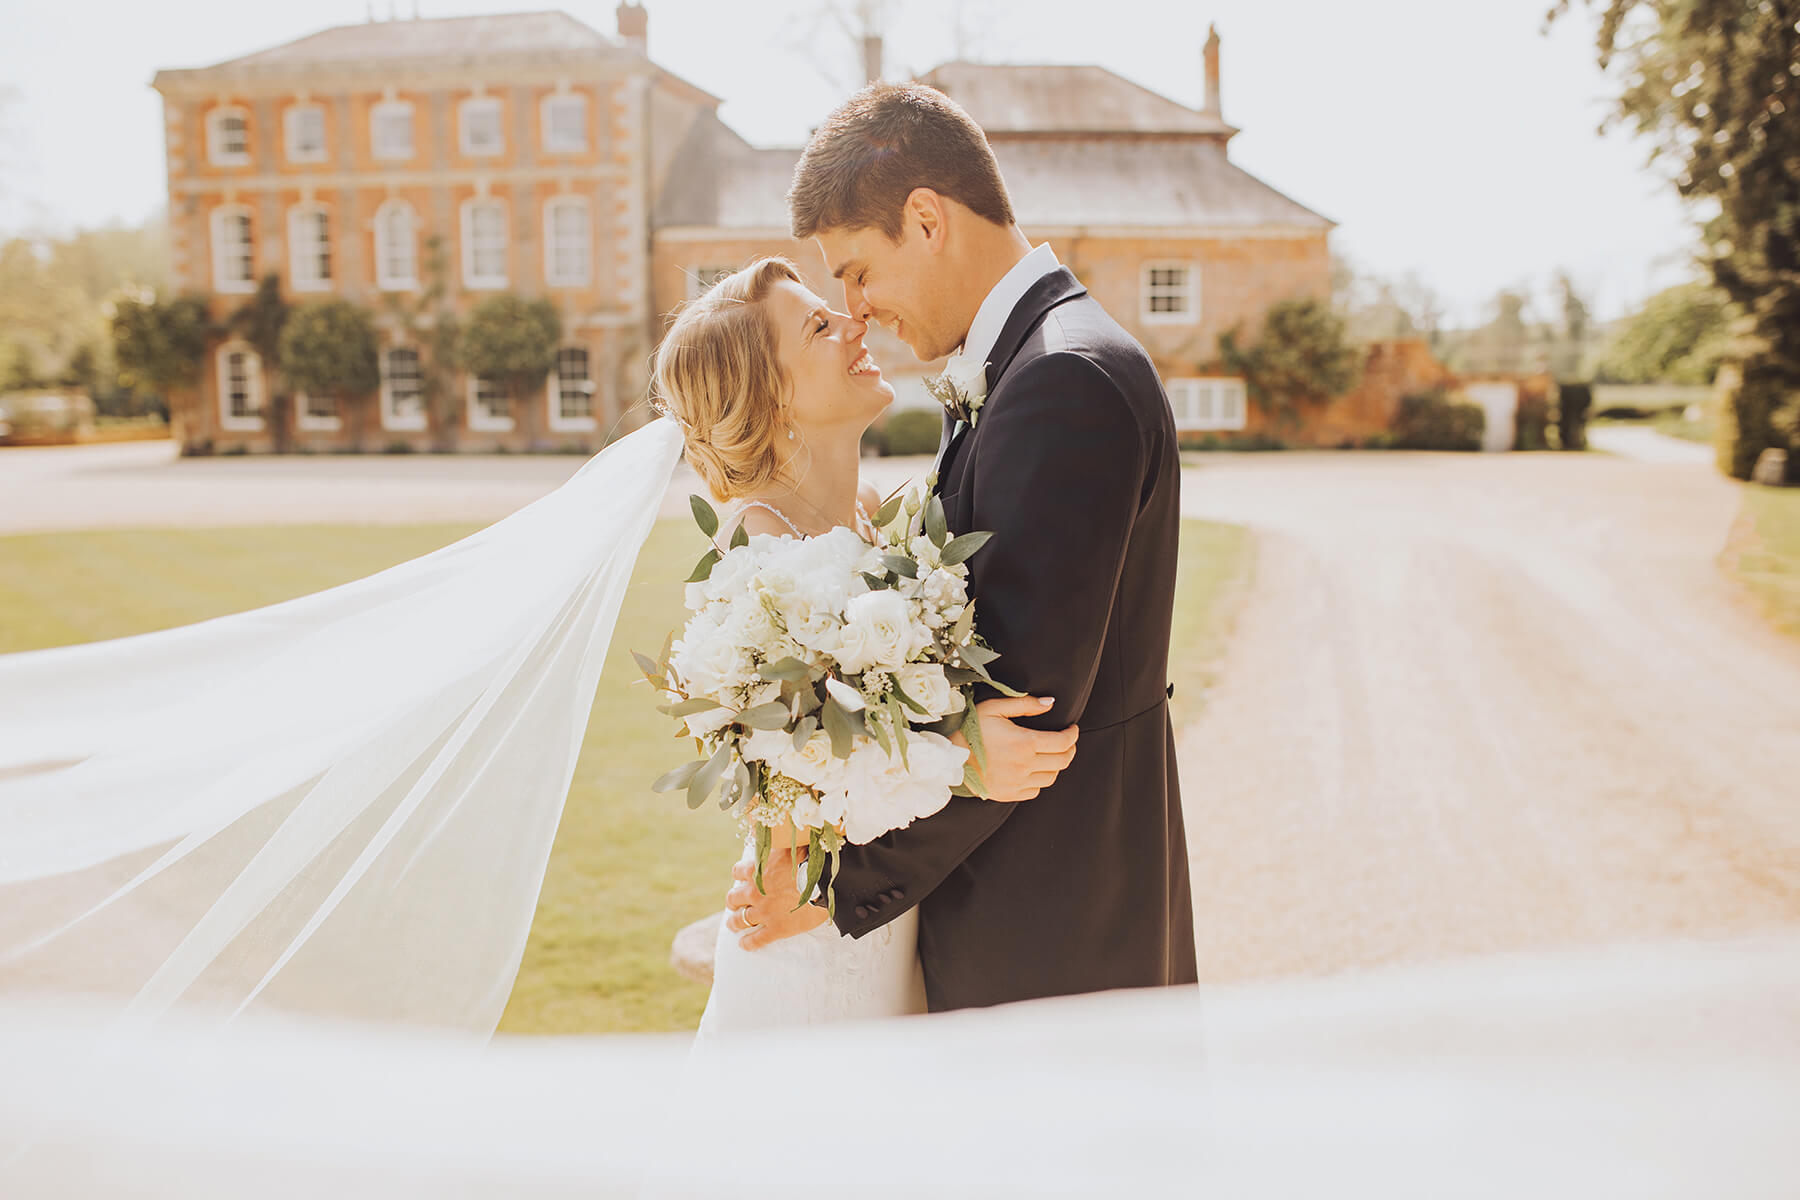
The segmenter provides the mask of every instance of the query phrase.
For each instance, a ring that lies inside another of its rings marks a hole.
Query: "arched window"
[[[214,290],[223,293],[246,293],[254,290],[254,250],[250,209],[242,205],[219,205],[211,213],[211,250]]]
[[[583,196],[564,195],[551,198],[545,205],[544,229],[545,277],[547,285],[554,287],[579,287],[588,285],[592,276],[592,224],[588,200]]]
[[[329,213],[324,206],[313,203],[295,205],[289,211],[288,225],[289,263],[290,277],[296,290],[309,291],[329,290],[333,279],[331,233]]]
[[[262,366],[259,355],[248,344],[233,342],[221,346],[216,353],[217,376],[221,429],[244,431],[262,430],[263,426],[263,389]]]
[[[411,205],[401,200],[388,200],[377,212],[375,220],[375,245],[377,285],[381,290],[412,290],[418,288],[418,229],[416,215]]]

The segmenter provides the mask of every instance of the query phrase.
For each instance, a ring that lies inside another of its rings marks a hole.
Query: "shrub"
[[[1800,466],[1800,435],[1795,417],[1800,414],[1800,387],[1787,388],[1778,369],[1771,365],[1767,356],[1760,356],[1743,363],[1728,363],[1721,369],[1716,440],[1718,469],[1734,478],[1748,480],[1763,448],[1786,448],[1789,453],[1788,480],[1793,481]]]
[[[348,414],[352,441],[359,449],[380,379],[377,355],[378,337],[371,312],[341,297],[300,305],[289,314],[280,334],[280,357],[284,376],[295,389],[316,396],[329,396],[337,399],[339,410]]]
[[[1512,448],[1516,451],[1540,451],[1549,449],[1548,430],[1551,418],[1549,397],[1535,392],[1521,395],[1515,419],[1515,439]]]
[[[1400,449],[1457,451],[1480,451],[1486,422],[1485,412],[1477,405],[1451,399],[1441,388],[1403,396],[1393,425],[1394,445]]]
[[[943,425],[942,413],[935,409],[908,409],[891,414],[881,430],[883,453],[892,456],[934,454],[940,442]]]
[[[1351,390],[1361,376],[1364,352],[1349,339],[1345,321],[1326,304],[1312,298],[1279,301],[1268,309],[1259,336],[1253,344],[1241,346],[1242,331],[1238,325],[1218,337],[1220,358],[1227,369],[1244,377],[1250,400],[1283,423],[1295,424],[1307,407],[1315,407]]]
[[[1587,448],[1586,429],[1592,402],[1592,388],[1588,383],[1571,383],[1556,384],[1556,421],[1559,437],[1560,448],[1564,450],[1583,451]]]
[[[382,451],[387,454],[405,454],[414,452],[415,448],[412,443],[401,439],[397,439],[387,442]]]

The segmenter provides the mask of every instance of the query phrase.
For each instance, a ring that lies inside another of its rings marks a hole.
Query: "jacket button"
[[[903,891],[899,888],[894,888],[883,897],[890,902],[897,902],[903,899],[904,895]]]
[[[866,919],[870,914],[870,907],[864,904],[857,904],[854,909],[854,915],[859,919]]]

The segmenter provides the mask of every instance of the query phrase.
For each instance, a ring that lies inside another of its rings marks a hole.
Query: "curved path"
[[[1241,979],[1535,946],[1723,931],[1800,921],[1800,648],[1761,624],[1717,564],[1739,504],[1738,488],[1703,466],[1645,464],[1596,455],[1207,455],[1183,477],[1187,515],[1247,524],[1258,532],[1257,572],[1204,712],[1181,738],[1203,980]]]

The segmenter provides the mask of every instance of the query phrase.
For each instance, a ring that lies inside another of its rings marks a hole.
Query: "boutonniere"
[[[926,380],[927,391],[957,420],[965,422],[972,428],[985,401],[987,388],[986,371],[987,364],[966,357],[959,352],[949,358],[942,373]]]

